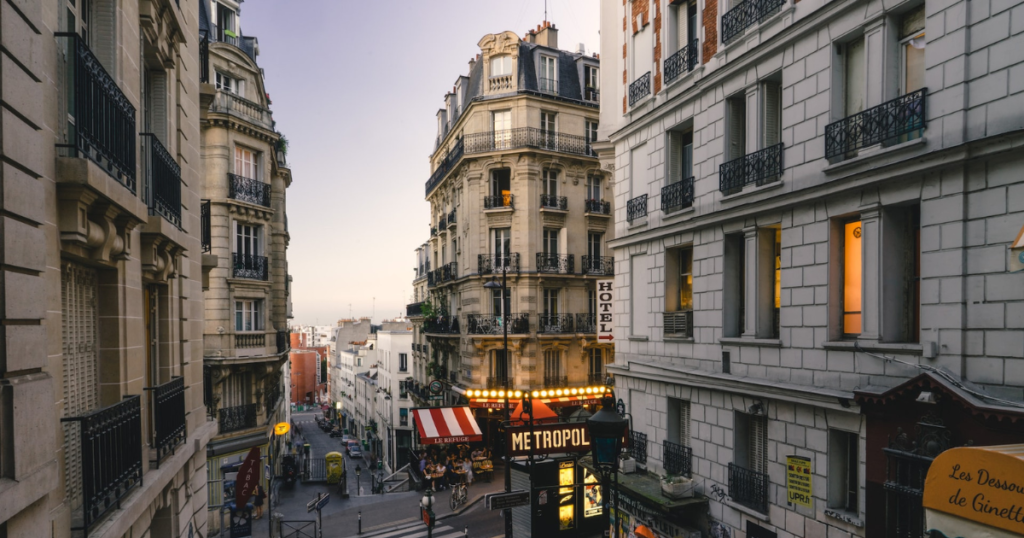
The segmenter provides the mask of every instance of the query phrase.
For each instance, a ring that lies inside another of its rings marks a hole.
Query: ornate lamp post
[[[618,518],[618,497],[617,493],[619,457],[628,421],[615,411],[614,398],[602,398],[602,408],[586,420],[591,442],[593,462],[596,468],[601,471],[603,480],[602,488],[605,493],[605,509],[610,526],[611,520],[611,514],[608,510],[607,496],[610,491],[608,486],[611,475],[615,476],[615,490],[613,494],[615,511]],[[616,520],[615,531],[615,538],[619,538],[619,524]]]
[[[356,472],[357,480],[357,496],[361,495],[360,479],[361,473],[361,469],[360,465],[357,464],[355,471]]]
[[[427,489],[421,500],[421,506],[426,513],[424,521],[427,526],[427,538],[432,538],[432,533],[434,518],[434,514],[432,510],[433,498],[431,489]]]
[[[484,289],[502,289],[500,300],[503,332],[503,364],[505,371],[502,380],[504,399],[504,426],[507,427],[510,419],[509,402],[508,398],[510,393],[508,370],[509,361],[508,352],[508,333],[509,313],[507,312],[506,301],[508,297],[507,282],[507,275],[509,262],[509,258],[499,258],[502,262],[502,280],[500,284],[494,279],[484,284]],[[506,493],[511,492],[511,460],[507,443],[506,435],[502,435],[504,446],[505,458],[504,481],[504,489]],[[504,509],[503,514],[505,526],[505,538],[512,538],[513,534],[511,513],[511,509]]]

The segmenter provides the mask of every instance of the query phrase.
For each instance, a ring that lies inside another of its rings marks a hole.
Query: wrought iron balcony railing
[[[506,272],[520,272],[520,258],[519,253],[509,253],[504,255],[488,255],[482,254],[478,255],[478,272],[482,274],[495,272],[499,273]]]
[[[173,377],[168,383],[145,389],[151,392],[154,421],[154,448],[156,452],[156,458],[155,463],[157,468],[165,456],[172,453],[177,446],[185,441],[186,435],[186,421],[184,392],[185,388],[183,377]]]
[[[436,316],[438,317],[425,320],[423,325],[422,332],[430,334],[460,334],[459,318],[455,316]]]
[[[584,334],[596,334],[596,314],[584,314],[576,314],[576,332]]]
[[[438,231],[437,227],[435,226],[431,226],[430,229],[430,236],[433,237],[437,235]]]
[[[257,404],[248,404],[244,405],[219,409],[219,430],[221,434],[233,432],[257,427],[257,420],[258,408]]]
[[[229,173],[228,175],[229,185],[229,198],[236,200],[266,207],[271,207],[271,185],[261,181]]]
[[[694,199],[694,177],[688,177],[679,182],[663,187],[661,191],[661,208],[663,212],[668,213],[682,209],[692,207]]]
[[[544,273],[565,274],[574,274],[574,254],[551,254],[539,252],[536,256],[537,268],[538,272]]]
[[[609,202],[603,200],[587,199],[585,202],[585,212],[593,214],[609,215],[611,214]]]
[[[441,215],[438,221],[437,229],[440,231],[446,231],[447,225],[448,224],[447,219],[447,214],[442,214],[444,215]]]
[[[637,463],[645,464],[647,461],[647,456],[648,440],[646,434],[635,430],[629,430],[629,452],[631,457],[637,461]]]
[[[545,78],[538,78],[539,91],[546,93],[558,94],[558,83],[557,79]]]
[[[494,390],[506,388],[511,388],[511,381],[509,377],[505,376],[489,376],[486,381],[486,388]]]
[[[648,195],[644,194],[627,201],[627,220],[630,222],[647,216],[647,207]]]
[[[723,194],[734,194],[741,191],[744,185],[753,183],[759,186],[774,182],[779,180],[783,171],[783,144],[779,143],[720,165],[720,189]]]
[[[435,280],[435,272],[433,271],[428,271],[427,274],[427,288],[434,287],[439,283]]]
[[[735,37],[742,34],[746,29],[777,13],[787,0],[745,0],[728,11],[722,17],[722,40],[723,44],[727,43]]]
[[[211,215],[211,204],[210,200],[202,200],[200,208],[201,210],[201,237],[202,249],[204,253],[208,253],[212,252],[212,238]]]
[[[77,423],[77,429],[72,423],[65,426],[66,440],[70,453],[66,455],[67,467],[66,472],[68,487],[67,495],[72,506],[77,505],[80,499],[81,513],[72,514],[72,530],[82,530],[87,534],[89,529],[111,510],[121,507],[121,500],[134,488],[142,484],[142,438],[141,397],[131,394],[118,403],[74,417],[62,418],[62,422]]]
[[[699,51],[698,40],[694,39],[685,46],[664,61],[664,68],[666,83],[670,83],[684,73],[692,72],[698,62],[698,53]]]
[[[614,274],[614,257],[606,256],[594,256],[584,255],[582,258],[582,270],[583,274],[597,276],[610,276]]]
[[[514,209],[514,195],[510,194],[504,194],[500,195],[493,195],[485,196],[484,201],[484,210],[497,209],[502,209],[506,208],[510,209]]]
[[[588,375],[588,385],[604,385],[607,379],[607,374],[604,372],[590,372]]]
[[[663,312],[663,331],[665,336],[669,336],[687,338],[693,338],[693,310],[683,310],[685,311]]]
[[[210,79],[209,72],[209,48],[210,38],[208,32],[205,30],[201,30],[200,33],[199,50],[200,66],[200,77],[199,79],[201,83],[209,83]]]
[[[596,102],[599,101],[599,89],[592,87],[585,87],[584,99],[588,101],[592,101]]]
[[[888,145],[900,141],[901,138],[920,133],[926,126],[926,101],[927,89],[923,88],[825,126],[826,159],[849,158],[859,149],[878,144]]]
[[[447,224],[449,227],[453,227],[456,225],[457,221],[457,213],[455,209],[453,209],[448,215]]]
[[[142,133],[142,160],[145,184],[145,195],[150,214],[159,215],[176,227],[181,229],[181,170],[179,165],[153,133]]]
[[[423,302],[416,302],[418,303],[407,304],[406,311],[407,309],[407,317],[417,317],[422,315],[422,308]],[[414,351],[417,345],[418,344],[414,344]]]
[[[538,334],[570,334],[574,333],[574,314],[539,314],[538,330]]]
[[[568,384],[568,377],[566,376],[552,374],[552,375],[545,374],[544,379],[544,386],[548,388],[555,388],[566,387]]]
[[[455,281],[458,277],[458,266],[457,262],[450,262],[442,267],[442,280],[445,282]]]
[[[267,257],[257,255],[233,253],[233,278],[240,278],[265,281],[269,280],[269,266]]]
[[[544,209],[555,209],[565,211],[567,210],[567,197],[563,196],[558,196],[546,194],[542,194],[540,198],[540,206]]]
[[[276,345],[277,353],[281,354],[289,351],[290,347],[290,331],[278,331],[276,334]]]
[[[663,445],[664,449],[664,467],[666,472],[670,474],[688,477],[692,477],[692,448],[687,446],[668,441],[664,441]]]
[[[629,105],[632,106],[637,102],[651,93],[651,74],[650,71],[642,75],[629,85]]]
[[[134,194],[136,189],[137,148],[136,143],[136,110],[115,81],[107,72],[79,34],[59,32],[54,35],[62,41],[64,56],[67,60],[67,86],[64,90],[64,100],[68,117],[73,120],[64,143],[56,145],[60,156],[87,158],[93,161]]]
[[[500,315],[484,314],[469,314],[467,317],[467,334],[488,335],[500,335],[504,334],[503,324],[505,321],[504,317]],[[508,334],[515,334],[520,335],[529,333],[529,314],[524,313],[522,314],[510,314],[508,317]]]
[[[265,347],[266,339],[266,335],[263,333],[257,333],[253,334],[235,334],[235,345],[236,349],[243,348],[261,348]]]
[[[728,481],[729,495],[733,501],[737,503],[762,513],[768,513],[768,492],[769,478],[766,474],[747,469],[733,463],[728,464]]]

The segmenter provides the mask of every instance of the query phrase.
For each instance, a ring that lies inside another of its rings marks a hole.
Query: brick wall
[[[717,15],[718,11],[717,0],[706,0],[703,15],[704,30],[703,53],[703,59],[702,63],[707,63],[717,51]]]

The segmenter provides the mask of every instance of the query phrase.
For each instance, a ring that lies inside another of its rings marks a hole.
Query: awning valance
[[[459,443],[482,441],[482,433],[469,407],[442,407],[413,409],[413,415],[421,444],[436,444]]]

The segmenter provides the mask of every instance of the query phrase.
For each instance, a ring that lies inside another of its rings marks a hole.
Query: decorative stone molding
[[[160,283],[166,283],[168,279],[177,276],[178,257],[185,249],[167,237],[159,234],[151,234],[143,233],[141,240],[141,261],[144,277],[149,280]]]
[[[270,223],[274,213],[273,209],[253,205],[242,202],[236,200],[228,199],[226,203],[229,213],[236,219],[250,222],[255,221],[260,221]]]
[[[58,223],[62,248],[69,253],[98,262],[110,264],[130,258],[130,234],[142,222],[138,217],[115,204],[94,190],[83,185],[72,185],[62,184],[58,190]]]

